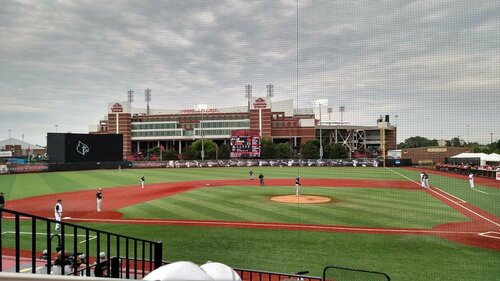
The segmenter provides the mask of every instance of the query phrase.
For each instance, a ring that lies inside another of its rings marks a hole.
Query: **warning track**
[[[450,223],[436,226],[431,229],[354,227],[337,225],[290,224],[282,223],[219,221],[183,220],[137,219],[124,219],[121,213],[114,211],[121,208],[188,191],[201,188],[216,188],[222,186],[258,186],[258,181],[243,180],[212,180],[149,184],[142,191],[139,186],[128,186],[109,188],[105,188],[106,204],[106,209],[111,210],[97,213],[95,209],[95,190],[79,191],[53,195],[47,195],[9,201],[9,208],[15,210],[45,217],[52,218],[53,212],[51,207],[58,198],[62,199],[64,203],[64,215],[72,217],[71,222],[82,222],[128,224],[212,227],[247,228],[329,232],[406,235],[430,235],[478,247],[500,250],[500,219],[454,196],[434,187],[428,190],[422,190],[416,182],[405,180],[370,180],[348,179],[302,179],[302,186],[341,188],[391,188],[413,190],[420,190],[434,197],[470,218],[471,222]],[[266,186],[292,186],[293,182],[289,179],[266,179]]]

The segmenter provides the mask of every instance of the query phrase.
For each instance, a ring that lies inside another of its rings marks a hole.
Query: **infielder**
[[[420,179],[421,187],[425,188],[425,184],[424,180],[425,172],[421,172],[420,175]]]
[[[424,186],[425,188],[429,188],[430,186],[429,182],[429,178],[428,173],[427,175],[424,171],[423,183],[424,181]]]
[[[471,172],[470,171],[469,178],[470,189],[474,189],[474,174]]]
[[[141,180],[141,188],[144,189],[145,181],[145,176],[142,176],[140,180]]]
[[[298,176],[297,178],[296,176],[295,182],[296,192],[296,196],[299,196],[301,183],[300,182],[300,176]]]
[[[97,210],[97,212],[101,212],[102,200],[102,188],[99,188],[98,192],[96,194]]]
[[[60,199],[58,199],[56,204],[55,205],[54,209],[55,215],[55,220],[59,222],[62,220],[62,210],[63,212],[62,200]],[[55,225],[55,230],[58,231],[59,231],[60,227],[60,225],[61,224],[57,223]]]

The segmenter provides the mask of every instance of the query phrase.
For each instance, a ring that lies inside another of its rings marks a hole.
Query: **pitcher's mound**
[[[276,196],[271,198],[272,201],[288,203],[312,204],[319,203],[323,203],[331,201],[331,198],[326,197],[322,196],[306,195],[298,195],[300,196],[292,195],[286,195],[282,196]]]

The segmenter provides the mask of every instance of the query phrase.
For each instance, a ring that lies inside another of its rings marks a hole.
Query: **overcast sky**
[[[152,89],[151,107],[171,109],[191,108],[200,103],[218,107],[246,104],[245,85],[252,84],[254,96],[266,95],[266,84],[274,84],[275,100],[290,99],[298,100],[299,107],[311,107],[311,100],[329,98],[329,107],[334,108],[331,120],[339,120],[338,106],[345,106],[344,119],[356,125],[375,125],[379,115],[390,115],[393,123],[398,125],[398,143],[411,136],[422,136],[433,139],[460,137],[466,141],[489,143],[492,132],[494,141],[500,137],[500,1],[402,1],[368,1],[299,0],[298,9],[296,0],[251,1],[247,0],[210,1],[104,1],[100,0],[20,1],[3,0],[0,7],[0,140],[11,136],[34,144],[45,145],[47,131],[70,132],[88,132],[89,125],[95,124],[107,114],[107,102],[126,100],[127,89],[135,92],[134,107],[145,107],[144,88]]]

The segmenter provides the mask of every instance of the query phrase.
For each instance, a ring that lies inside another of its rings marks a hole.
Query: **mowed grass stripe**
[[[236,193],[234,190],[230,193],[240,195],[236,198],[231,195],[230,200],[221,200],[217,198],[223,197],[223,192],[214,193],[210,194],[213,196],[206,198],[212,198],[214,204],[221,203],[229,205],[240,213],[245,221],[255,221],[266,222],[270,221],[277,222],[294,222],[295,214],[291,213],[290,206],[273,202],[270,202],[268,198],[259,193],[255,194],[242,193],[240,188],[236,188]]]
[[[226,214],[236,215],[238,218],[238,220],[242,220],[246,221],[250,220],[259,221],[266,221],[269,217],[267,213],[267,215],[260,211],[256,208],[244,208],[239,204],[233,203],[229,200],[224,200],[216,199],[215,197],[197,193],[190,193],[189,196],[186,196],[186,199],[195,204],[199,206],[204,206],[204,207],[222,212]],[[214,217],[213,219],[221,220],[226,218],[218,218]]]
[[[225,188],[226,192],[217,190],[217,191],[212,192],[213,202],[215,204],[219,202],[227,203],[225,202],[231,202],[237,210],[244,215],[246,220],[253,221],[263,221],[282,222],[295,223],[299,222],[298,217],[296,204],[279,203],[270,200],[267,194],[271,192],[275,195],[283,195],[290,194],[288,188],[279,187],[275,187],[263,189],[250,189],[243,187],[232,187],[230,188]],[[225,195],[230,195],[231,200],[219,200]],[[231,194],[226,193],[231,189]],[[253,217],[252,214],[256,214]]]
[[[123,213],[125,218],[152,218],[156,217],[152,214],[162,213],[168,216],[172,216],[177,214],[172,211],[170,206],[154,200],[149,202],[146,204],[140,204],[124,208],[129,211],[123,212],[123,209],[118,210]]]
[[[210,206],[201,201],[191,197],[192,196],[174,196],[170,198],[169,202],[171,202],[176,206],[181,206],[198,214],[201,217],[198,219],[217,220],[222,220],[220,219],[229,220],[243,220],[233,209],[228,210],[220,206],[214,204]]]

